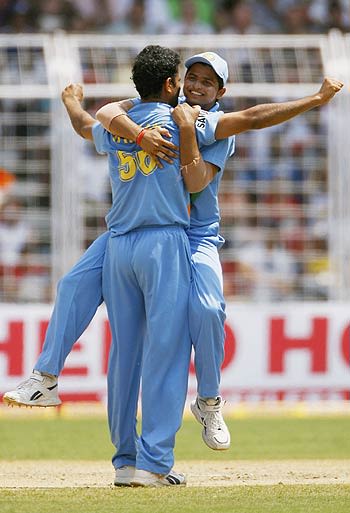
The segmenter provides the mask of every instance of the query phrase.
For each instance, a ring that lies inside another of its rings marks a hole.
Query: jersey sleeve
[[[198,143],[200,147],[204,145],[212,145],[215,141],[215,134],[216,128],[218,121],[223,114],[223,111],[215,112],[209,112],[201,110],[195,124],[196,128],[196,132]]]
[[[93,139],[96,149],[98,153],[103,154],[109,153],[115,150],[115,145],[113,142],[113,137],[102,125],[98,122],[93,125],[92,130]]]
[[[139,97],[136,97],[128,99],[133,103],[133,107],[135,107],[135,106],[140,104],[141,102],[141,98]]]
[[[201,153],[203,160],[212,164],[213,164],[219,168],[219,171],[223,171],[226,163],[227,159],[232,156],[235,150],[235,137],[229,137],[229,138],[217,141],[210,145],[201,147]]]

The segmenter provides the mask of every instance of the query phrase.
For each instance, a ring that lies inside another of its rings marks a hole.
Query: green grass
[[[223,488],[151,489],[55,489],[33,490],[0,490],[0,513],[73,513],[77,512],[90,513],[109,513],[113,512],[124,513],[202,513],[348,513],[350,505],[350,486],[343,485],[331,486],[303,486],[297,485],[291,486],[280,485],[276,486],[254,486]]]
[[[0,489],[0,513],[8,513],[120,513],[265,513],[348,513],[350,509],[350,485],[280,485],[273,486],[246,486],[168,489],[123,489],[110,487],[100,488]],[[300,418],[278,417],[258,417],[227,420],[232,436],[232,449],[219,453],[209,450],[201,440],[201,426],[191,419],[186,419],[177,437],[176,458],[180,460],[230,460],[245,459],[249,460],[298,459],[350,459],[350,417],[322,417]],[[0,458],[8,460],[35,459],[88,460],[110,460],[113,450],[109,437],[106,419],[100,418],[69,418],[61,417],[39,418],[6,416],[0,419]],[[0,488],[1,484],[1,464],[0,460]]]
[[[232,437],[232,449],[218,453],[208,449],[204,444],[201,437],[201,426],[191,419],[186,419],[177,437],[176,452],[176,459],[189,460],[203,459],[210,460],[223,460],[244,459],[253,460],[276,459],[350,459],[350,417],[309,418],[264,417],[260,418],[230,419],[228,422]],[[102,418],[77,419],[59,418],[18,418],[0,418],[0,458],[8,460],[30,459],[109,460],[113,452],[113,448],[109,440],[109,434],[106,420]]]

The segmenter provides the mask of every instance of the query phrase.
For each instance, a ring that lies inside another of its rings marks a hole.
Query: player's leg
[[[187,391],[188,373],[191,346],[188,325],[188,300],[191,276],[190,255],[188,240],[182,229],[164,229],[140,233],[140,238],[135,266],[139,280],[145,296],[147,331],[144,347],[142,374],[142,433],[138,442],[137,468],[133,484],[149,486],[148,479],[153,480],[153,485],[184,484],[184,476],[171,483],[166,479],[174,463],[173,449],[175,444],[175,435],[181,425],[184,405]],[[162,483],[148,473],[163,475]],[[147,266],[144,265],[147,257]]]
[[[230,435],[222,415],[222,407],[224,403],[219,393],[220,381],[220,370],[224,355],[224,338],[225,304],[223,295],[222,278],[222,271],[217,249],[214,245],[204,244],[192,246],[192,254],[193,276],[189,305],[189,313],[191,337],[195,352],[195,365],[198,387],[198,397],[191,404],[191,409],[196,418],[203,426],[202,438],[208,446],[215,450],[229,449],[230,443]]]
[[[197,245],[191,256],[193,269],[189,307],[190,330],[192,342],[195,350],[195,363],[198,394],[202,397],[215,397],[219,396],[220,378],[220,370],[224,355],[224,341],[225,303],[223,295],[222,272],[217,249],[213,246]]]
[[[142,360],[142,352],[145,329],[145,317],[143,296],[131,268],[132,256],[132,249],[127,241],[131,238],[127,235],[119,237],[111,237],[106,252],[103,273],[103,292],[107,308],[112,334],[112,343],[109,356],[108,375],[108,417],[111,439],[116,449],[112,462],[116,470],[115,485],[129,485],[136,464],[137,441],[136,420]]]
[[[57,291],[57,295],[53,312],[48,327],[43,348],[35,365],[33,374],[15,390],[4,394],[4,400],[13,404],[23,404],[33,406],[54,406],[60,403],[57,393],[57,381],[56,377],[60,374],[67,356],[70,352],[73,345],[79,338],[91,321],[98,307],[103,302],[102,291],[102,269],[106,245],[109,235],[108,231],[96,239],[70,271],[60,280]]]
[[[42,372],[59,375],[63,367],[66,358],[75,342],[85,330],[94,316],[99,305],[103,302],[102,289],[102,270],[106,246],[110,234],[106,232],[95,240],[69,272],[61,279],[58,285],[57,295],[54,308],[46,334],[44,345],[41,353],[34,368]]]

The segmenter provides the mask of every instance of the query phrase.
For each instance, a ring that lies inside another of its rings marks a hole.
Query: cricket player
[[[193,121],[187,118],[189,106],[185,105],[180,109],[174,109],[173,116],[180,128],[180,155],[182,164],[195,162],[196,165],[185,166],[187,172],[183,176],[187,186],[201,192],[191,195],[191,224],[187,232],[191,248],[192,276],[189,310],[189,321],[192,342],[195,350],[195,365],[198,387],[198,396],[191,404],[191,411],[203,427],[202,438],[209,447],[215,450],[224,450],[230,448],[230,434],[222,415],[223,400],[220,394],[220,370],[224,355],[224,339],[225,303],[223,295],[223,281],[218,249],[224,243],[219,233],[219,225],[218,188],[227,159],[234,153],[234,137],[228,137],[209,146],[202,147],[200,153],[197,144]],[[185,64],[189,70],[185,76],[184,93],[191,98],[191,103],[198,102],[211,112],[216,112],[220,109],[217,101],[225,92],[225,85],[228,78],[228,69],[226,61],[212,51],[191,57]],[[140,100],[136,99],[124,102],[108,104],[97,112],[96,116],[106,128],[116,135],[119,133],[119,122],[122,121],[121,132],[126,123],[133,127],[131,120],[123,119],[122,114]],[[204,165],[206,183],[193,181],[194,169]],[[136,131],[130,134],[133,138],[143,128],[134,126]],[[157,154],[163,157],[161,148]],[[198,82],[194,91],[193,82]],[[202,122],[200,117],[197,123]]]
[[[84,331],[83,322],[88,323],[103,298],[98,292],[86,307],[84,303],[88,294],[93,290],[97,292],[101,289],[99,269],[103,260],[104,248],[109,234],[104,234],[89,248],[83,258],[61,282],[58,291],[58,298],[63,297],[73,305],[78,298],[79,288],[76,281],[82,286],[89,275],[90,284],[82,288],[81,301],[77,300],[77,304],[82,310],[84,304],[84,315],[71,317],[65,314],[66,301],[56,301],[56,305],[47,335],[47,341],[55,339],[62,341],[55,345],[59,350],[59,359],[53,350],[49,357],[40,365],[40,358],[36,368],[51,374],[59,374],[66,356],[69,352],[75,339]],[[261,128],[284,121],[308,109],[326,102],[341,86],[339,82],[326,80],[320,91],[321,95],[282,104],[272,104],[248,109],[242,113],[236,113],[234,133],[253,128]],[[214,68],[212,59],[215,54],[206,54],[197,56],[198,61],[191,62],[190,58],[186,63],[188,70],[185,80],[185,93],[191,103],[199,103],[208,108],[215,105],[215,101],[224,90],[219,81],[213,85],[205,74],[200,73]],[[218,226],[219,216],[214,182],[219,180],[220,172],[215,175],[212,191],[208,188],[192,202],[191,217],[191,228],[188,233],[190,239],[192,253],[194,248],[201,248],[196,239],[200,239],[200,232],[210,234],[210,226],[213,230],[212,235],[212,243],[219,236],[214,227]],[[44,384],[40,380],[46,380],[48,385],[54,386],[56,381],[51,382],[49,377],[34,373],[29,381],[29,385],[25,384],[16,391],[6,394],[15,400],[24,402],[23,393],[33,385],[32,392],[36,391]],[[217,379],[209,380],[215,385],[208,390],[208,385],[203,385],[203,393],[200,384],[206,382],[198,374],[198,369],[205,369],[205,365],[198,364],[198,354],[205,362],[211,360],[206,351],[200,352],[197,345],[196,352],[196,365],[199,389],[199,395],[205,398],[213,397]],[[203,437],[221,416],[221,412],[210,411],[209,407],[208,418],[209,429],[203,429]],[[168,141],[159,143],[156,150],[165,155],[170,146]],[[54,395],[45,388],[42,397],[44,401],[59,401],[58,396],[47,398],[47,393]],[[213,317],[224,318],[223,309],[220,305],[216,312],[212,308]],[[214,217],[206,213],[212,199]],[[216,349],[216,362],[220,361],[220,346],[218,342]],[[67,334],[67,329],[72,318],[74,320],[71,333]],[[45,343],[43,357],[47,346],[47,351],[56,344]],[[144,138],[144,145],[147,137],[155,135],[155,131],[149,131]],[[205,255],[205,251],[198,251],[198,259]],[[67,322],[55,322],[61,315]],[[195,237],[191,238],[192,229],[197,232]],[[219,367],[217,365],[209,368],[215,374],[214,369]],[[123,134],[129,138],[133,138],[129,132]],[[205,337],[198,337],[199,341],[205,340]],[[190,305],[195,305],[196,297],[194,302],[190,301]],[[141,130],[137,126],[136,135]],[[202,284],[206,285],[207,281],[203,279]],[[211,337],[213,341],[221,338]],[[213,261],[216,265],[217,260],[215,256]],[[223,78],[217,73],[217,79]],[[206,220],[209,228],[209,232],[206,228]],[[199,398],[196,404],[203,402]],[[211,442],[209,437],[205,443]],[[207,372],[201,372],[204,377]],[[216,429],[216,435],[221,431]],[[202,269],[208,268],[203,264]],[[118,117],[115,121],[123,119]],[[72,331],[77,336],[71,335]],[[214,88],[214,96],[211,94]],[[222,275],[220,269],[218,275]],[[203,330],[204,336],[207,330]],[[192,335],[192,339],[197,338]],[[216,444],[214,435],[213,439]]]
[[[197,194],[191,194],[191,223],[188,233],[191,249],[192,271],[191,293],[189,305],[189,318],[191,337],[195,352],[195,365],[198,387],[198,396],[191,404],[191,410],[197,420],[203,425],[202,436],[204,441],[211,449],[220,450],[227,449],[230,445],[230,435],[222,415],[223,400],[220,395],[220,370],[224,355],[224,335],[225,305],[222,287],[222,271],[219,258],[218,250],[224,242],[219,233],[220,216],[218,202],[218,189],[227,158],[233,153],[234,141],[229,137],[225,140],[219,140],[210,146],[202,148],[200,154],[196,144],[194,126],[191,122],[186,125],[186,115],[188,111],[182,97],[179,104],[174,110],[173,116],[180,128],[180,152],[182,164],[196,161],[196,167],[206,165],[205,182],[193,180],[194,173],[193,164],[183,175],[186,184],[190,190],[197,190]],[[223,97],[228,76],[227,63],[219,56],[211,51],[190,57],[185,63],[187,70],[184,81],[184,94],[188,102],[193,105],[197,103],[203,108],[209,111],[217,111],[219,107],[217,100]],[[225,115],[219,121],[215,137],[219,138],[232,133],[237,134],[248,129],[264,127],[266,122],[274,124],[286,119],[285,116],[293,116],[315,105],[315,97],[311,97],[293,102],[253,107],[245,111]],[[100,109],[96,115],[103,125],[114,134],[119,134],[134,139],[142,128],[134,124],[123,115],[138,99],[108,104]],[[343,86],[339,81],[325,80],[320,92],[324,103]],[[229,127],[227,133],[219,132],[227,119]],[[159,147],[158,156],[163,156],[163,149]],[[255,113],[257,117],[254,123]]]
[[[130,484],[142,486],[165,486],[171,484],[184,484],[185,478],[180,473],[169,481],[169,472],[173,472],[175,436],[181,425],[184,405],[186,397],[191,345],[188,323],[188,305],[191,277],[190,247],[185,229],[189,223],[188,205],[189,195],[181,178],[181,171],[178,159],[172,164],[166,163],[161,170],[154,160],[134,143],[130,143],[127,139],[115,138],[92,118],[89,124],[97,150],[108,154],[113,203],[107,218],[107,224],[110,231],[103,268],[103,296],[106,302],[112,335],[108,375],[108,416],[117,451],[114,461],[116,468],[135,467],[135,472]],[[138,55],[133,66],[133,80],[142,100],[129,111],[133,119],[147,126],[166,126],[171,133],[176,145],[179,136],[177,127],[171,116],[171,107],[177,106],[180,83],[178,71],[179,57],[174,51],[156,46],[148,46]],[[219,114],[215,113],[195,125],[199,144],[214,143],[214,135]],[[81,105],[73,98],[67,98],[65,104],[74,128],[79,124]],[[141,380],[142,430],[139,438],[136,429],[137,407]],[[189,108],[193,123],[199,111]]]
[[[196,271],[201,278],[202,286],[202,295],[199,302],[193,289],[193,310],[190,314],[192,331],[198,332],[201,342],[197,343],[205,350],[200,357],[200,346],[195,354],[200,397],[208,398],[207,411],[204,411],[206,427],[203,431],[203,439],[208,446],[216,450],[228,449],[230,445],[230,435],[222,415],[223,402],[219,394],[220,367],[223,357],[224,333],[224,300],[222,292],[222,273],[217,251],[223,240],[218,234],[219,211],[217,201],[217,192],[221,175],[217,170],[223,171],[227,159],[234,151],[234,138],[228,138],[201,149],[208,167],[212,166],[215,178],[199,202],[191,207],[191,228],[188,232],[192,253],[197,252],[197,267],[201,266],[202,272]],[[59,403],[56,384],[50,381],[50,376],[43,376],[37,373],[59,374],[73,343],[71,332],[81,334],[82,322],[86,323],[88,318],[92,318],[98,306],[102,302],[101,277],[98,271],[102,266],[108,234],[104,234],[95,241],[68,275],[59,282],[56,304],[48,329],[43,351],[35,367],[35,371],[29,381],[20,386],[18,390],[7,394],[7,400],[22,404],[41,405],[55,405]],[[211,104],[213,113],[220,107],[216,101],[225,91],[224,87],[228,74],[227,63],[215,54],[211,54],[217,58],[208,62],[209,78],[206,73],[201,80],[207,83],[206,103]],[[174,144],[159,138],[166,146],[162,148],[164,152],[169,148],[175,148]],[[207,235],[200,251],[198,250],[201,232]],[[150,135],[154,138],[155,130],[147,131],[142,144]],[[47,386],[40,391],[42,378],[47,382]],[[207,269],[208,262],[214,267],[214,274]],[[191,148],[197,148],[197,142],[195,137]],[[186,141],[191,140],[187,132]],[[79,308],[83,315],[78,315]],[[195,129],[192,122],[191,130]],[[204,342],[210,340],[210,345]],[[169,152],[172,157],[176,154]],[[87,298],[91,299],[87,305]],[[196,309],[198,314],[194,315]]]

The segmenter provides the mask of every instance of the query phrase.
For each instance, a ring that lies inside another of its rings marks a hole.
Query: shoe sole
[[[127,481],[114,481],[114,486],[119,487],[130,487],[132,486],[130,480],[125,480]]]
[[[206,445],[213,450],[220,451],[228,450],[230,447],[230,442],[229,445],[224,446],[221,444],[218,446],[212,446],[205,437],[205,432],[203,428],[202,434],[202,438]]]
[[[40,404],[36,403],[36,404],[20,402],[17,401],[7,397],[3,397],[3,401],[9,406],[14,407],[14,406],[21,407],[23,407],[21,406],[33,408],[31,407],[45,407],[43,408],[50,407],[56,407],[61,405],[62,403],[61,401],[56,404]]]
[[[131,481],[130,485],[132,486],[130,487],[153,487],[151,488],[160,487],[173,487],[182,486],[182,487],[186,486],[186,483],[176,484],[166,484],[159,482],[154,482],[144,483],[136,481]]]
[[[205,427],[203,424],[200,414],[197,409],[196,406],[191,403],[190,408],[192,413],[198,422],[203,427],[202,434],[202,438],[205,444],[211,449],[217,451],[222,451],[226,450],[230,448],[230,443],[229,441],[229,445],[223,447],[222,445],[216,446],[211,445],[208,441],[205,436]]]
[[[152,484],[148,484],[136,482],[131,481],[130,484],[131,487],[157,487],[157,485]]]

